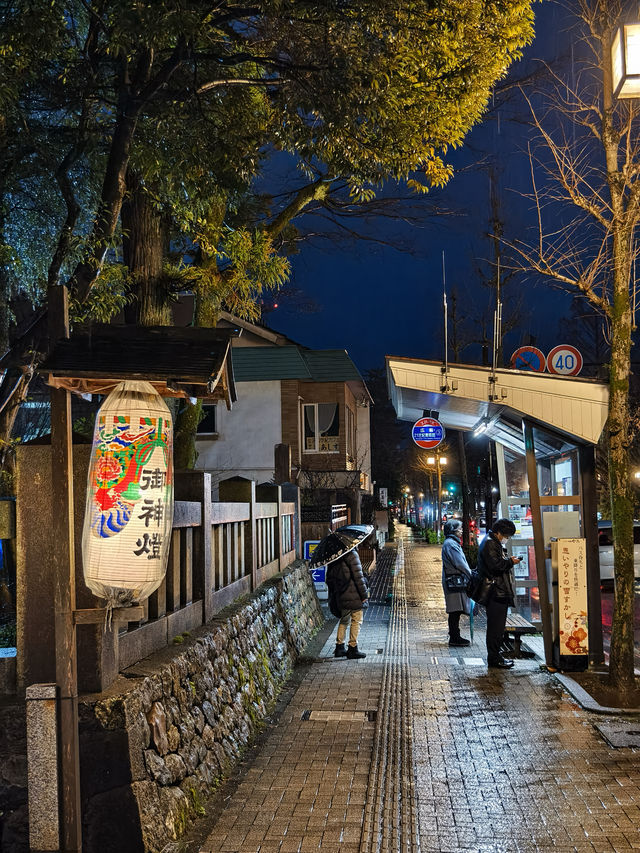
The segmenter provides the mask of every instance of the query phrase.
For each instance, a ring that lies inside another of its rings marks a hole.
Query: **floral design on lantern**
[[[168,432],[166,419],[140,418],[137,431],[131,426],[129,417],[117,416],[112,423],[107,423],[107,417],[100,415],[95,450],[94,481],[93,485],[94,505],[91,529],[97,537],[109,537],[120,532],[128,523],[136,503],[141,497],[140,479],[144,471],[144,488],[148,487],[151,476],[163,478],[165,474],[158,469],[151,471],[145,467],[157,447],[162,449],[166,469],[169,465],[168,450]]]
[[[107,398],[96,417],[83,532],[83,558],[85,583],[97,595],[106,599],[109,606],[120,606],[144,600],[161,584],[166,569],[173,517],[172,422],[167,405],[148,382],[122,382]]]

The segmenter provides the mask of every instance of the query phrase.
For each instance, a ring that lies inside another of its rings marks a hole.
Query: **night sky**
[[[524,102],[515,96],[511,104],[496,110],[468,136],[464,146],[449,157],[457,171],[445,190],[428,194],[423,204],[436,203],[456,212],[454,216],[426,217],[422,227],[395,224],[391,228],[393,240],[398,236],[411,247],[411,254],[370,242],[320,246],[306,245],[292,260],[292,283],[317,303],[319,310],[313,313],[297,313],[285,298],[265,319],[270,326],[313,348],[346,348],[361,371],[383,365],[385,354],[436,359],[442,358],[442,254],[444,250],[448,292],[456,285],[471,317],[487,311],[492,297],[478,283],[478,267],[488,272],[493,249],[488,238],[490,212],[488,168],[474,165],[479,160],[491,161],[499,182],[500,214],[505,223],[505,235],[523,235],[532,223],[531,203],[518,194],[530,188],[530,173],[526,150],[528,129],[524,123],[509,121],[510,113],[526,117]],[[568,312],[570,297],[520,274],[513,290],[521,295],[523,322],[507,339],[505,350],[507,354],[534,335],[536,345],[545,352],[557,343],[565,343],[559,321]],[[551,3],[535,4],[537,38],[525,51],[523,60],[512,66],[510,77],[521,76],[536,66],[539,58],[550,60],[566,49],[570,39],[563,10]],[[480,363],[480,347],[472,347],[460,360]],[[380,224],[377,233],[386,240],[388,226]]]

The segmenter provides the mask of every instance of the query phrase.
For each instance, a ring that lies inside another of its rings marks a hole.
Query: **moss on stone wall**
[[[82,750],[91,752],[91,762],[83,762],[84,813],[93,821],[110,821],[118,810],[118,801],[134,799],[138,808],[129,810],[130,830],[131,845],[123,850],[121,832],[117,853],[155,853],[170,841],[180,838],[194,819],[204,811],[204,803],[261,728],[278,693],[304,647],[324,620],[306,564],[300,561],[283,574],[263,585],[255,594],[233,604],[192,637],[181,635],[182,642],[170,647],[173,654],[168,660],[167,649],[145,660],[143,666],[134,667],[108,693],[84,704]],[[86,853],[113,853],[101,835],[101,849],[85,844]],[[100,803],[109,803],[109,814],[104,813]]]

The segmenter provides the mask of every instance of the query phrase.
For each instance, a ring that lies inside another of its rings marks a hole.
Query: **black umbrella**
[[[321,540],[314,550],[309,562],[309,568],[325,565],[336,560],[362,543],[373,531],[373,526],[352,524],[342,527],[330,533]]]

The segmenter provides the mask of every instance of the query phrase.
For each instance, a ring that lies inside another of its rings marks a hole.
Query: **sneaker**
[[[470,640],[460,637],[449,640],[449,647],[466,647],[471,645]]]

